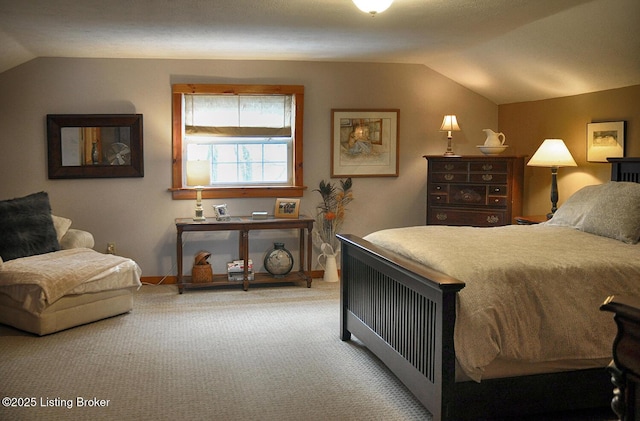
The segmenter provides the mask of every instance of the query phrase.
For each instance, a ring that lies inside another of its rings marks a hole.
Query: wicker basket
[[[200,264],[198,265],[194,265],[192,271],[192,283],[205,283],[213,281],[213,274],[212,269],[210,264]]]

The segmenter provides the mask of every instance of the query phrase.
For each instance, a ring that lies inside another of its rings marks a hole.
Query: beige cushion
[[[52,216],[54,226],[57,236],[58,241],[62,241],[61,240],[67,232],[73,222],[69,219],[53,215]]]

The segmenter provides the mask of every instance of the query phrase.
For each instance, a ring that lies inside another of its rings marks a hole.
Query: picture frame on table
[[[292,198],[277,198],[275,204],[274,217],[279,218],[299,218],[300,199]]]
[[[227,208],[227,204],[225,203],[226,204],[214,205],[212,206],[214,210],[215,216],[217,221],[229,221],[231,218]]]
[[[625,121],[619,121],[615,122],[587,123],[587,162],[601,162],[606,163],[608,158],[617,158],[624,157],[625,133]]]
[[[397,177],[399,173],[399,109],[332,109],[331,171],[331,177]]]

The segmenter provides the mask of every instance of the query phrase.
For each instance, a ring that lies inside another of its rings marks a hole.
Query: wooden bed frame
[[[473,381],[455,382],[454,324],[457,293],[465,286],[463,282],[384,249],[353,235],[337,235],[341,242],[341,340],[348,341],[352,333],[367,346],[408,388],[433,415],[434,420],[455,420],[467,418],[512,416],[566,410],[606,407],[611,401],[613,390],[609,375],[604,368],[483,380],[479,384]],[[611,180],[640,182],[640,158],[617,158],[608,160],[613,164]]]

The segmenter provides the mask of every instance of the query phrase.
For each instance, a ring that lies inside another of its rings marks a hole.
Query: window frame
[[[293,95],[295,116],[293,131],[293,150],[292,157],[293,185],[289,186],[276,185],[270,186],[214,187],[205,187],[202,191],[202,198],[280,197],[302,197],[305,189],[303,181],[303,122],[304,100],[304,85],[252,85],[230,84],[173,84],[172,89],[172,186],[170,190],[174,199],[196,199],[196,192],[195,188],[183,186],[183,132],[182,128],[184,115],[183,104],[183,94],[219,94],[238,95],[242,94],[279,95]]]

